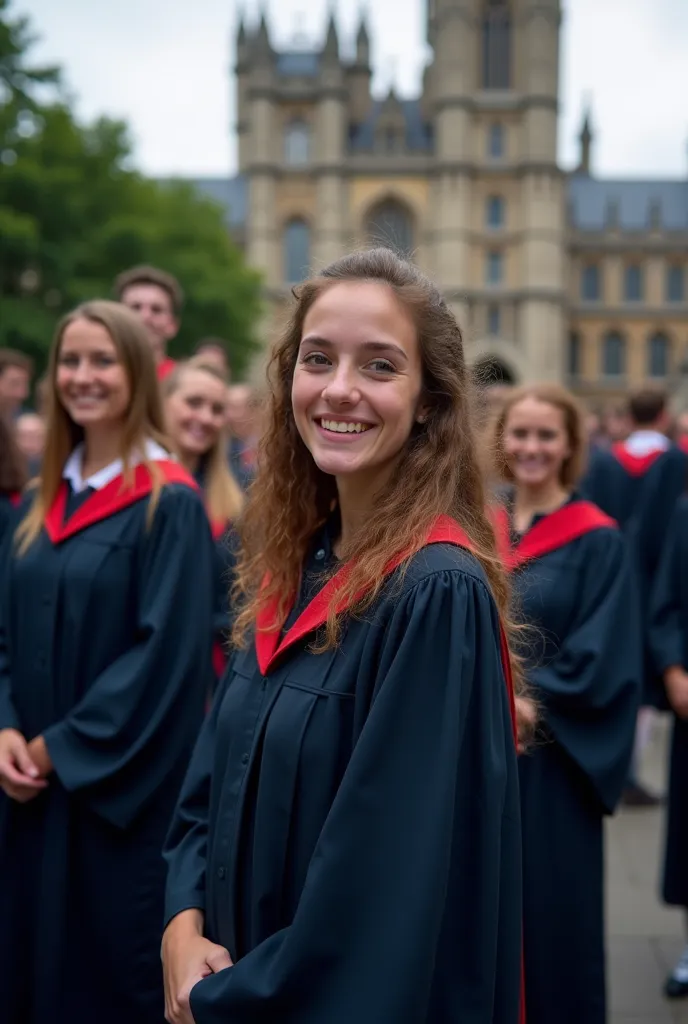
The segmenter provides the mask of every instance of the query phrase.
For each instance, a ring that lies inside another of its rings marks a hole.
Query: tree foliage
[[[233,368],[240,373],[252,350],[254,326],[259,315],[259,280],[230,239],[221,208],[182,182],[163,184],[147,179],[132,168],[132,149],[126,125],[104,117],[89,125],[79,124],[63,91],[59,69],[32,65],[29,54],[34,40],[28,20],[8,16],[8,0],[0,0],[0,301],[0,345],[23,349],[43,366],[57,317],[87,298],[111,295],[113,279],[120,271],[139,263],[151,263],[177,276],[187,296],[181,330],[171,349],[176,355],[188,352],[203,335],[227,338]]]

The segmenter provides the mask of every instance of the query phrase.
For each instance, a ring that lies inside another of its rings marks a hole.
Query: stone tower
[[[561,379],[564,326],[564,281],[565,205],[563,177],[557,165],[558,60],[560,15],[559,0],[429,0],[427,32],[435,57],[425,76],[425,99],[434,121],[435,161],[432,189],[433,273],[456,308],[461,322],[472,324],[468,346],[475,359],[487,356],[500,361],[517,379],[530,376],[530,367],[537,365],[540,378]]]
[[[249,261],[263,273],[267,306],[278,319],[292,286],[309,268],[317,269],[356,245],[383,240],[410,254],[437,281],[465,328],[469,359],[497,359],[508,375],[519,380],[537,374],[548,379],[561,379],[564,332],[564,181],[556,162],[560,0],[427,0],[427,35],[434,55],[425,72],[421,97],[402,101],[392,88],[386,98],[374,99],[370,92],[370,43],[365,23],[361,23],[348,59],[342,57],[334,13],[330,13],[321,46],[308,50],[274,50],[264,15],[250,33],[241,24],[237,38],[239,171],[246,182],[246,248]]]

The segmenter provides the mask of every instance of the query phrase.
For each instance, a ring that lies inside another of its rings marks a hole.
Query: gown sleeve
[[[685,599],[688,568],[688,499],[684,498],[677,504],[664,545],[653,589],[650,609],[649,640],[654,662],[659,674],[674,665],[686,666],[686,617],[688,610]]]
[[[230,603],[230,593],[234,577],[236,563],[237,537],[234,531],[230,528],[215,541],[215,557],[213,627],[216,641],[224,645],[231,626]]]
[[[370,710],[317,843],[293,922],[257,945],[232,967],[200,981],[191,992],[191,1007],[196,1024],[297,1021],[301,1024],[351,1024],[355,1022],[418,1022],[446,1019],[447,1006],[435,1004],[438,973],[475,994],[478,979],[493,978],[499,994],[490,988],[488,1009],[482,1004],[474,1019],[517,1020],[520,983],[520,837],[516,762],[506,690],[499,654],[496,609],[483,583],[460,571],[443,571],[428,576],[400,598],[385,632]],[[503,923],[503,906],[513,899],[510,927]],[[513,1016],[494,1008],[503,998],[513,1010]]]
[[[613,810],[621,794],[631,756],[642,677],[642,634],[637,587],[625,541],[619,530],[603,529],[588,534],[583,540],[586,546],[576,578],[577,593],[573,620],[565,636],[560,637],[556,655],[529,670],[529,676],[544,707],[545,718],[555,737],[589,777],[607,811]]]
[[[196,493],[184,487],[164,487],[152,523],[143,541],[137,576],[138,629],[136,643],[104,670],[67,716],[45,730],[44,737],[56,774],[68,791],[81,790],[93,809],[122,828],[127,826],[177,767],[185,749],[191,750],[202,720],[204,698],[211,684],[212,538],[203,506]]]
[[[217,688],[213,704],[199,735],[180,794],[174,817],[167,838],[163,855],[167,863],[167,881],[165,903],[165,928],[177,914],[189,909],[205,910],[205,884],[209,806],[218,712],[224,695],[226,682],[231,672],[231,661]]]

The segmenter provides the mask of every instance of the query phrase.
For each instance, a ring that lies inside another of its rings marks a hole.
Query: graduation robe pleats
[[[196,748],[168,843],[167,919],[190,907],[204,910],[207,936],[229,948],[235,966],[195,985],[191,999],[196,1024],[263,1021],[267,1024],[379,1024],[382,1020],[416,1024],[516,1024],[520,1015],[521,963],[521,876],[517,765],[497,613],[478,562],[454,544],[440,543],[421,549],[402,574],[392,571],[374,605],[359,618],[347,619],[339,647],[316,655],[309,649],[323,622],[327,599],[315,597],[284,636],[271,630],[259,634],[259,645],[234,654]],[[313,551],[323,552],[326,541],[316,537]],[[312,554],[305,576],[319,567]]]
[[[159,946],[163,908],[164,866],[160,853],[172,810],[203,715],[204,700],[212,681],[212,541],[202,501],[177,466],[159,463],[166,480],[151,522],[147,514],[151,482],[143,466],[137,468],[132,489],[120,478],[91,496],[65,520],[66,494],[62,488],[42,533],[23,556],[5,544],[0,612],[0,728],[17,727],[28,740],[42,733],[55,767],[47,791],[25,806],[0,796],[0,1001],[3,1024],[148,1024],[163,1018]]]
[[[631,755],[641,676],[640,628],[637,597],[624,538],[606,516],[587,502],[575,500],[549,515],[538,518],[516,546],[511,548],[505,516],[501,514],[500,545],[513,572],[519,618],[531,628],[524,639],[528,677],[542,712],[542,733],[532,750],[519,759],[524,856],[524,927],[526,1012],[528,1024],[606,1024],[603,903],[603,815],[613,810],[621,793]]]

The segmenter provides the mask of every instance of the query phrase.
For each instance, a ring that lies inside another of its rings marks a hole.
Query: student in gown
[[[139,316],[146,329],[154,356],[158,381],[164,381],[174,368],[176,361],[167,355],[167,345],[178,334],[184,298],[183,291],[177,279],[165,271],[151,266],[137,266],[121,273],[115,281],[114,290],[116,298]]]
[[[221,370],[205,363],[205,355],[178,364],[163,384],[167,429],[179,461],[195,479],[203,493],[215,543],[214,620],[215,641],[213,661],[217,677],[221,677],[225,667],[225,647],[229,626],[229,594],[232,583],[234,563],[234,546],[231,528],[240,515],[244,499],[242,491],[230,470],[226,456],[227,438],[225,428],[226,419],[227,387]]]
[[[656,579],[651,609],[650,638],[657,669],[662,674],[668,699],[674,715],[670,761],[666,835],[663,881],[663,898],[669,904],[685,908],[686,926],[688,930],[688,615],[688,498],[684,497],[678,503],[670,527]],[[671,998],[688,998],[688,944],[665,985],[665,994]]]
[[[12,427],[6,418],[0,413],[0,547],[6,534],[12,531],[17,519],[17,509],[21,499],[21,493],[27,482],[27,471],[26,462],[16,442]]]
[[[163,841],[203,716],[204,700],[211,682],[212,544],[206,513],[194,482],[165,450],[161,402],[150,345],[138,318],[117,303],[93,301],[77,309],[60,323],[50,355],[48,431],[41,482],[27,498],[16,534],[6,542],[0,598],[0,815],[0,1014],[4,1024],[150,1024],[163,1020],[164,1006],[159,950],[164,890]]]
[[[647,637],[650,599],[663,545],[676,503],[688,485],[688,456],[667,438],[670,421],[665,393],[657,389],[644,389],[630,396],[628,409],[632,429],[625,441],[616,441],[609,452],[596,452],[582,486],[583,494],[615,519],[628,539],[638,577],[643,628],[645,636],[645,662],[642,701],[637,727],[634,755],[628,782],[624,794],[624,803],[633,806],[651,806],[659,801],[640,783],[639,772],[643,754],[650,737],[654,707],[667,707],[663,686],[656,672]]]
[[[613,812],[622,790],[631,753],[641,674],[638,609],[625,539],[612,521],[593,504],[581,500],[575,490],[587,446],[583,415],[570,393],[555,385],[523,388],[510,395],[495,427],[494,447],[504,481],[513,485],[511,500],[497,515],[505,560],[512,570],[520,616],[527,627],[524,648],[528,677],[542,716],[541,739],[519,762],[524,853],[524,927],[526,1013],[529,1024],[606,1024],[603,909],[603,817]]]
[[[234,625],[235,652],[197,746],[168,841],[167,927],[162,941],[168,1020],[175,1023],[352,1024],[463,1022],[474,1024],[515,1024],[519,1020],[521,977],[521,864],[517,772],[505,633],[499,627],[508,597],[487,516],[468,410],[468,379],[459,327],[440,293],[417,269],[385,249],[344,257],[302,287],[290,322],[272,357],[272,390],[258,473],[242,520],[238,588],[244,599]]]

